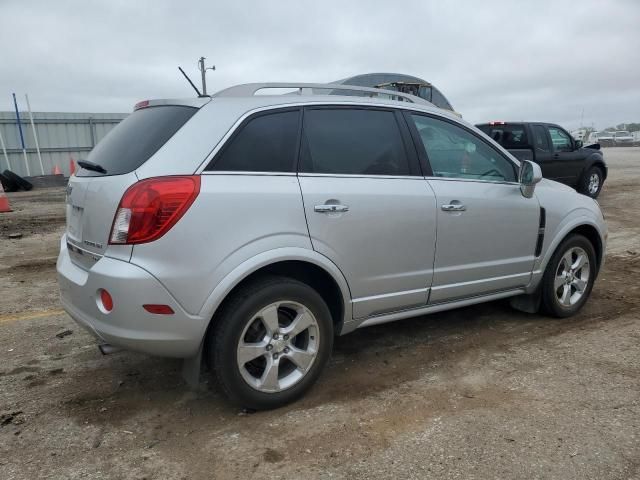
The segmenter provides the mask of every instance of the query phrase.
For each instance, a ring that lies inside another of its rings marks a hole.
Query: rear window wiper
[[[108,173],[106,169],[100,165],[86,160],[78,160],[78,165],[83,168],[87,170],[90,170],[104,174]]]

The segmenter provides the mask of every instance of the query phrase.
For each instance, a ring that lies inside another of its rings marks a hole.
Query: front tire
[[[563,241],[553,255],[545,271],[542,282],[542,308],[544,312],[555,317],[564,318],[576,314],[585,304],[591,292],[597,273],[596,255],[594,247],[586,237],[578,234],[572,234]]]
[[[580,192],[592,198],[597,198],[602,188],[604,180],[603,170],[596,166],[590,168],[582,178],[580,188]]]
[[[322,297],[313,289],[304,283],[285,277],[265,276],[244,285],[225,302],[219,315],[214,318],[215,325],[210,331],[209,346],[209,357],[219,384],[230,399],[244,407],[258,410],[276,408],[298,399],[316,382],[329,360],[333,343],[333,324],[330,312]]]

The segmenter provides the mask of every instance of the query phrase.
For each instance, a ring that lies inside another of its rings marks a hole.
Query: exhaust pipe
[[[108,344],[104,343],[103,344],[99,344],[98,347],[100,351],[103,355],[107,355],[111,354],[116,353],[122,350],[121,348]]]

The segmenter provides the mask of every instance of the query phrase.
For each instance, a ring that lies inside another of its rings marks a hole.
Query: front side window
[[[425,149],[434,176],[438,177],[515,182],[517,177],[515,165],[492,147],[471,133],[460,127],[445,121],[422,115],[412,114],[412,118]]]
[[[303,137],[300,168],[300,172],[334,174],[379,175],[410,175],[410,169],[403,141],[395,115],[392,111],[383,110],[339,108],[306,109],[304,116]]]
[[[559,152],[568,152],[572,151],[572,144],[569,135],[562,130],[556,127],[548,127],[549,132],[551,139],[554,151]]]
[[[294,172],[298,133],[299,113],[298,109],[273,113],[263,114],[249,119],[239,131],[222,150],[206,170],[225,171],[283,172]]]

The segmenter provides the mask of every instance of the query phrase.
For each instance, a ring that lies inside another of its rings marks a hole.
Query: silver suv
[[[565,318],[584,306],[605,256],[606,228],[598,203],[561,184],[542,179],[537,164],[520,162],[471,124],[412,95],[376,89],[330,85],[257,84],[232,87],[206,99],[144,101],[91,152],[78,174],[70,179],[67,198],[67,227],[57,264],[62,303],[69,315],[99,339],[103,352],[121,348],[185,359],[185,377],[197,382],[202,357],[209,361],[223,390],[238,404],[255,409],[274,408],[298,398],[318,379],[331,354],[333,338],[363,327],[508,297],[516,308]],[[298,94],[258,95],[261,90],[296,87]],[[364,96],[336,95],[336,89],[357,91]]]

